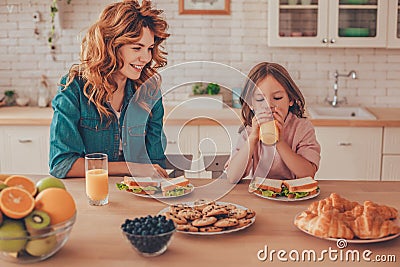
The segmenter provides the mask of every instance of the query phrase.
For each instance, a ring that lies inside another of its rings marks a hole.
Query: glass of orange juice
[[[85,172],[86,188],[86,192],[90,205],[99,206],[108,204],[108,159],[107,154],[99,153],[94,153],[85,155]]]

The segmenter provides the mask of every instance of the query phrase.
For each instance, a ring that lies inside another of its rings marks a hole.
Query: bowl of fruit
[[[121,226],[124,235],[129,242],[136,251],[140,254],[147,257],[157,256],[163,254],[166,250],[172,239],[173,234],[175,231],[175,226],[172,220],[167,220],[165,216],[161,215],[154,216],[148,215],[149,216],[132,219],[126,219],[124,223]]]
[[[8,176],[4,182],[0,183],[0,259],[11,262],[20,263],[31,263],[44,260],[52,256],[56,253],[64,246],[67,241],[76,219],[76,206],[71,194],[66,189],[62,181],[52,177],[47,177],[40,180],[35,184],[32,180],[27,177],[18,175]]]

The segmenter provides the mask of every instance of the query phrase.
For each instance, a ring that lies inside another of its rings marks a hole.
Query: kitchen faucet
[[[344,102],[345,104],[347,101],[345,97],[343,100],[339,100],[338,97],[339,81],[339,77],[349,77],[353,79],[357,79],[357,73],[353,70],[352,70],[347,74],[339,74],[337,70],[334,73],[334,77],[335,79],[333,87],[334,91],[334,95],[332,100],[329,100],[327,97],[326,101],[333,107],[337,107],[340,104]]]

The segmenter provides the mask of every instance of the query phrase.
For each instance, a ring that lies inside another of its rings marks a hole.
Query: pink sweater
[[[284,134],[283,139],[291,148],[295,152],[314,164],[318,170],[320,159],[320,146],[316,139],[314,128],[310,121],[305,118],[299,118],[290,112],[289,113],[284,124]],[[249,175],[251,170],[255,178],[256,177],[264,177],[280,179],[293,179],[297,178],[288,168],[283,161],[277,151],[275,146],[266,146],[260,141],[257,146],[253,155],[248,161],[246,171],[243,177]],[[233,151],[232,156],[240,150],[242,146],[247,144],[246,140],[251,131],[251,127],[247,126],[241,133],[235,150]]]

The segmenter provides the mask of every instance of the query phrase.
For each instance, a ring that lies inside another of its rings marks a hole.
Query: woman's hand
[[[128,162],[130,163],[127,163],[129,169],[132,176],[144,177],[161,178],[168,178],[168,174],[167,174],[166,170],[157,164],[148,164],[134,163]]]

